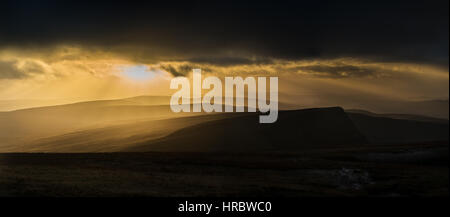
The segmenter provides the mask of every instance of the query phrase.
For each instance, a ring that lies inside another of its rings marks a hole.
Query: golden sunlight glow
[[[214,75],[220,78],[227,76],[278,76],[280,80],[280,95],[310,95],[309,99],[305,97],[288,102],[299,104],[305,101],[314,102],[319,98],[323,97],[334,100],[337,95],[357,95],[369,100],[373,97],[409,100],[448,99],[448,70],[431,66],[411,63],[386,63],[352,58],[297,60],[274,60],[266,63],[256,64],[239,64],[226,66],[203,63],[193,63],[186,61],[157,61],[150,63],[144,61],[140,62],[123,55],[96,50],[72,46],[60,46],[60,47],[36,50],[5,49],[0,51],[0,63],[5,76],[0,79],[0,100],[15,100],[19,104],[20,100],[47,100],[67,103],[87,100],[108,99],[113,99],[143,95],[162,95],[167,96],[174,92],[169,87],[170,80],[174,75],[174,70],[189,77],[192,68],[203,68],[205,76]],[[14,106],[14,108],[26,108],[26,104]],[[4,110],[0,105],[0,110]]]

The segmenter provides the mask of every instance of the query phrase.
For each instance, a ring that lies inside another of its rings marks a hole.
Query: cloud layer
[[[4,3],[0,12],[0,46],[44,47],[63,44],[98,48],[127,55],[139,62],[152,62],[172,60],[184,60],[201,63],[213,63],[217,65],[247,64],[251,61],[265,61],[272,58],[278,59],[295,60],[309,58],[328,58],[351,57],[376,59],[380,61],[409,62],[423,62],[444,65],[448,65],[448,1],[399,0],[389,1],[310,1],[306,2],[288,1],[230,1],[224,2],[206,1],[159,3],[111,1],[45,1],[33,2],[17,0]],[[247,58],[253,55],[259,59]]]
[[[176,76],[189,76],[193,68],[201,68],[205,76],[212,75],[222,78],[226,76],[279,76],[280,96],[293,96],[291,102],[306,103],[311,106],[318,105],[317,101],[340,105],[352,103],[389,100],[421,100],[448,99],[449,82],[448,61],[448,28],[449,24],[448,1],[413,0],[367,1],[210,1],[149,2],[135,1],[60,1],[46,0],[37,2],[17,0],[4,2],[0,8],[0,99],[59,99],[76,98],[80,100],[106,99],[140,95],[170,95],[172,90],[168,90],[170,79]],[[143,82],[136,82],[127,78],[120,69],[140,66],[148,68],[156,76]]]

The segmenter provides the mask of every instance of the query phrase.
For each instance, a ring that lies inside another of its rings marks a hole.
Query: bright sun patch
[[[157,72],[153,71],[154,70],[149,69],[149,67],[145,65],[132,65],[130,66],[123,66],[119,67],[120,71],[120,74],[124,77],[130,79],[134,81],[147,81],[153,79],[156,75]]]

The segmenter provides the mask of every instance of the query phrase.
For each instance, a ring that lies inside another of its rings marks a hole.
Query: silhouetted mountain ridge
[[[367,141],[350,120],[342,108],[338,107],[332,107],[328,108],[320,108],[289,111],[281,111],[277,122],[270,124],[260,124],[258,120],[260,114],[253,113],[243,117],[237,117],[212,121],[185,128],[175,132],[161,139],[137,144],[125,151],[256,151],[279,150],[296,150],[300,149],[339,145],[365,145]]]
[[[439,141],[448,141],[449,135],[449,126],[448,122],[433,122],[412,120],[396,119],[385,117],[379,117],[356,113],[349,113],[349,116],[363,135],[367,138],[370,143],[377,144],[398,144],[417,143]]]

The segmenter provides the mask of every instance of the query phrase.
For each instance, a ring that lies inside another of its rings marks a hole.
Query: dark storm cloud
[[[161,65],[161,68],[172,74],[172,75],[176,77],[180,76],[184,76],[188,74],[192,69],[192,67],[188,65],[184,65],[177,67],[170,65]]]
[[[187,60],[190,62],[204,64],[210,64],[220,66],[228,66],[241,65],[262,64],[268,64],[274,62],[270,59],[266,58],[251,59],[249,58],[237,57],[194,57]]]
[[[362,67],[350,65],[339,65],[335,66],[317,65],[312,65],[314,66],[309,66],[297,67],[297,69],[301,70],[308,73],[322,77],[338,78],[355,77],[378,76],[380,72],[379,70],[372,68],[366,67]]]
[[[19,70],[14,66],[15,62],[9,61],[0,61],[0,79],[18,79],[23,78],[28,76],[27,73],[23,72],[24,71]]]
[[[160,68],[168,72],[174,76],[176,77],[181,76],[185,76],[189,74],[194,69],[198,68],[202,69],[203,72],[212,72],[213,70],[207,66],[199,64],[190,63],[176,64],[165,63],[161,65],[160,64]]]
[[[257,1],[253,2],[229,1],[162,2],[154,3],[139,1],[135,2],[101,1],[94,2],[88,1],[17,1],[3,3],[0,13],[0,46],[40,46],[69,43],[90,47],[97,46],[107,50],[122,52],[135,58],[144,60],[156,57],[173,59],[174,57],[201,63],[226,64],[243,64],[252,60],[229,57],[236,53],[240,56],[259,56],[263,58],[297,59],[306,58],[351,56],[382,59],[384,61],[397,61],[428,62],[444,65],[448,64],[448,1],[281,1]],[[226,58],[211,58],[209,57],[225,54]],[[132,48],[125,51],[121,50],[123,47]]]
[[[45,69],[43,66],[36,62],[32,61],[25,61],[22,67],[21,66],[21,70],[30,73],[42,73],[46,70]]]
[[[29,77],[30,75],[37,74],[45,72],[45,68],[43,66],[36,62],[32,61],[23,61],[21,67],[17,67],[17,61],[1,61],[0,59],[0,79],[19,79]]]

